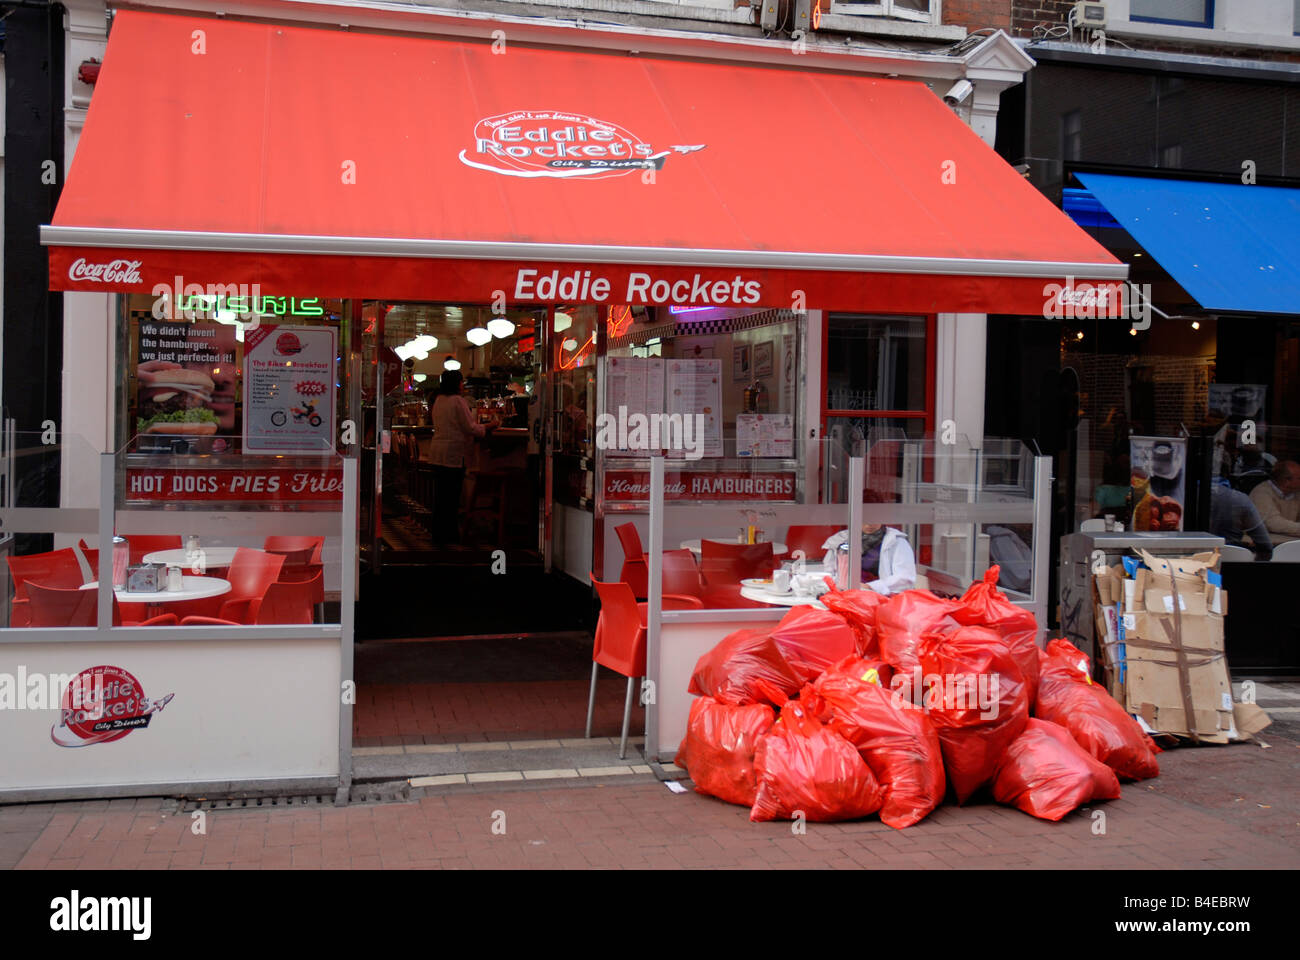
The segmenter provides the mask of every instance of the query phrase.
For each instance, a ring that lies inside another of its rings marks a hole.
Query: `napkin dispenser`
[[[154,593],[163,591],[166,587],[166,566],[162,564],[141,564],[129,566],[127,572],[127,593]]]

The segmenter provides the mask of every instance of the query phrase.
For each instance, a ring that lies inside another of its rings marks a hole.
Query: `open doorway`
[[[573,377],[546,360],[555,333],[551,310],[509,308],[498,314],[481,305],[373,301],[363,304],[355,346],[362,367],[353,398],[361,440],[360,591],[356,616],[358,701],[354,716],[354,742],[361,747],[580,737],[584,729],[595,616],[590,586],[551,567],[552,414],[560,381]],[[444,371],[460,373],[463,398],[473,421],[491,425],[484,436],[467,443],[453,537],[438,523],[440,485],[435,406]],[[623,686],[618,677],[603,677],[597,693],[596,730],[604,736],[621,728]]]

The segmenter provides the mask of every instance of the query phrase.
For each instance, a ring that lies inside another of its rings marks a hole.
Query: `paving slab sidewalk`
[[[1161,778],[1124,786],[1121,798],[1049,823],[992,803],[942,807],[919,825],[897,832],[874,820],[837,824],[808,824],[806,834],[794,834],[789,823],[751,824],[745,810],[690,792],[675,795],[653,776],[635,775],[472,783],[414,788],[411,801],[330,807],[209,811],[206,836],[193,835],[189,813],[174,813],[175,803],[155,798],[0,806],[0,867],[26,869],[94,867],[195,869],[366,868],[763,868],[816,867],[873,868],[1300,868],[1300,741],[1273,735],[1267,749],[1251,744],[1169,751],[1161,756]],[[1105,833],[1095,833],[1095,810],[1105,812]]]

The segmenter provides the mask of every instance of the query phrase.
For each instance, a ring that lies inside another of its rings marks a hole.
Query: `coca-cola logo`
[[[458,156],[463,163],[474,168],[522,178],[572,178],[599,179],[648,170],[660,171],[670,153],[688,154],[704,149],[704,145],[673,145],[661,150],[617,124],[578,114],[560,111],[526,111],[522,110],[482,119],[474,127],[472,149],[462,149]]]
[[[69,279],[73,281],[87,281],[101,283],[126,284],[137,284],[142,282],[139,270],[143,261],[135,260],[116,259],[106,263],[89,263],[83,258],[79,258],[70,265],[68,272]]]

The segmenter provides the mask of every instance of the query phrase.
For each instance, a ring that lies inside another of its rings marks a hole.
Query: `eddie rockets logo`
[[[468,166],[505,175],[528,178],[546,177],[600,179],[651,169],[660,170],[673,151],[684,155],[703,149],[705,145],[675,145],[660,151],[619,125],[578,114],[555,111],[516,111],[480,120],[474,128],[474,150],[460,150],[459,159]]]
[[[102,665],[83,670],[69,684],[63,693],[59,721],[52,727],[51,736],[54,743],[64,747],[79,747],[119,740],[134,730],[146,727],[154,715],[161,712],[175,695],[170,693],[158,700],[149,700],[137,679],[125,670],[114,666]]]

